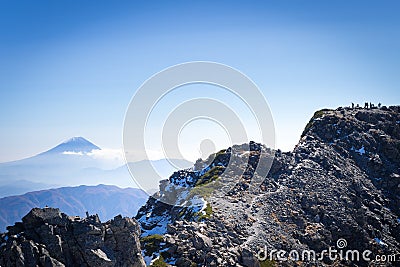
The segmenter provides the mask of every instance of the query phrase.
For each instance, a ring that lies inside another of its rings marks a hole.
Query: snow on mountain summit
[[[94,150],[101,150],[101,148],[95,145],[89,141],[82,137],[72,137],[53,148],[43,153],[43,154],[56,153],[63,153],[67,152],[80,153],[86,153],[90,152]]]

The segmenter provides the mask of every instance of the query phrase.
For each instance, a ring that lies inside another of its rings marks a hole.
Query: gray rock
[[[253,254],[252,252],[247,249],[243,249],[241,252],[241,264],[242,262],[243,266],[250,267],[260,267],[260,264],[258,260]]]
[[[193,243],[194,247],[198,249],[206,249],[211,247],[212,245],[212,241],[206,236],[200,233],[196,232],[195,235],[195,237]]]
[[[40,209],[34,208],[23,219],[23,223],[11,228],[13,235],[9,232],[2,236],[0,241],[4,244],[0,247],[0,266],[115,266],[145,266],[141,253],[139,238],[140,230],[138,223],[134,219],[118,216],[105,223],[101,223],[96,214],[84,219],[79,219],[65,215],[57,209],[50,208]],[[17,228],[21,231],[16,233]]]

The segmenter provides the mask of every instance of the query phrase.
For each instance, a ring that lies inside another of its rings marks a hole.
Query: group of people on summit
[[[364,108],[368,108],[366,109],[371,108],[369,109],[375,108],[375,105],[373,103],[369,102],[370,103],[366,102],[365,101]],[[360,105],[358,104],[355,105],[354,103],[351,103],[351,107],[354,108],[360,108]],[[381,103],[378,103],[377,108],[381,108]]]

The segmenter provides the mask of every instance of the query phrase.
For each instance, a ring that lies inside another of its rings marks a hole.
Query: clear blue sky
[[[315,110],[324,107],[334,107],[367,101],[386,104],[400,104],[400,1],[263,1],[257,2],[213,1],[0,1],[0,110],[1,114],[0,149],[0,162],[29,156],[47,149],[72,136],[83,136],[102,147],[119,148],[122,142],[122,127],[125,111],[134,92],[149,76],[171,65],[194,60],[216,61],[237,68],[253,79],[263,91],[271,107],[275,120],[278,147],[288,150],[295,145],[305,125]]]

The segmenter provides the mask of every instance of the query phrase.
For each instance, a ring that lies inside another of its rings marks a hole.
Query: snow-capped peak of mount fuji
[[[53,148],[41,154],[66,153],[64,152],[82,153],[86,153],[90,152],[94,150],[101,150],[101,148],[95,145],[89,141],[82,137],[72,137]]]

